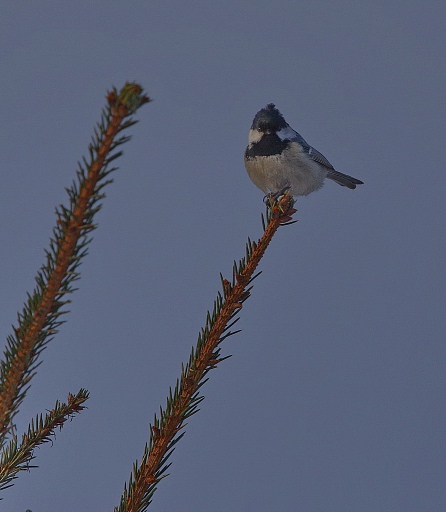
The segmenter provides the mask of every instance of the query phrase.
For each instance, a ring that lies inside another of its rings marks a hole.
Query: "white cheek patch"
[[[286,140],[290,140],[296,137],[296,133],[291,127],[287,125],[288,126],[284,128],[277,132],[278,137],[283,141]]]
[[[264,134],[263,132],[260,132],[256,130],[250,129],[249,134],[249,144],[254,144],[260,141],[262,138]]]

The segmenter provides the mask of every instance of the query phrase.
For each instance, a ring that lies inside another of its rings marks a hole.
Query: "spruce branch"
[[[66,421],[85,408],[82,404],[88,399],[88,392],[82,388],[76,395],[69,394],[67,404],[56,401],[55,407],[45,415],[45,419],[40,415],[29,425],[27,433],[23,434],[20,446],[17,437],[13,436],[8,445],[3,449],[0,461],[0,491],[1,491],[12,485],[11,481],[17,478],[18,472],[28,470],[34,466],[30,466],[30,461],[34,459],[34,452],[35,448],[44,443],[51,442],[57,428],[61,429]]]
[[[193,348],[188,363],[182,366],[181,376],[174,389],[170,389],[165,410],[161,408],[159,417],[155,415],[154,421],[150,428],[150,441],[145,447],[141,462],[134,464],[129,483],[125,485],[119,507],[115,507],[114,512],[144,512],[150,504],[158,482],[164,477],[169,466],[167,462],[174,449],[175,444],[184,436],[185,420],[197,412],[199,403],[205,398],[198,392],[207,379],[208,372],[228,357],[220,357],[220,345],[223,340],[239,332],[230,330],[239,319],[238,315],[243,303],[250,295],[252,282],[260,273],[255,274],[256,269],[274,235],[280,226],[292,223],[292,215],[297,211],[293,208],[295,200],[287,193],[278,198],[268,197],[267,222],[262,218],[264,233],[257,243],[248,239],[245,257],[238,262],[234,262],[232,281],[226,280],[221,275],[223,293],[218,293],[212,312],[208,312],[205,325],[198,337],[197,346]]]
[[[105,197],[101,189],[112,181],[105,178],[117,168],[110,167],[110,163],[121,155],[121,151],[114,151],[121,145],[129,140],[128,136],[117,136],[125,129],[136,123],[130,116],[143,104],[151,100],[143,94],[141,86],[135,83],[126,83],[119,93],[115,88],[107,96],[107,106],[103,109],[100,121],[94,131],[95,135],[89,146],[89,158],[78,164],[77,178],[67,190],[69,201],[68,206],[59,206],[56,210],[57,220],[46,256],[46,262],[37,274],[35,290],[28,297],[22,311],[18,314],[17,325],[13,327],[13,334],[9,335],[0,368],[0,447],[4,445],[8,433],[13,433],[14,428],[13,419],[27,391],[29,384],[37,369],[39,356],[63,322],[62,318],[67,311],[64,307],[70,302],[66,297],[74,291],[73,284],[79,277],[78,267],[87,253],[87,247],[91,240],[90,234],[95,228],[95,216],[101,207],[100,201]]]

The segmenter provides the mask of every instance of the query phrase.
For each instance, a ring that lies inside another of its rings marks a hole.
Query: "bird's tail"
[[[350,189],[355,189],[357,185],[363,184],[363,182],[355,178],[345,174],[339,172],[333,169],[329,169],[327,174],[327,178],[331,179],[340,185],[348,187]]]

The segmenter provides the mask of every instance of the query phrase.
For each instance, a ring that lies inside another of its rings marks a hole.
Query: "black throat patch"
[[[262,156],[267,156],[280,155],[283,151],[289,147],[290,141],[286,140],[282,141],[276,133],[272,133],[268,134],[265,134],[259,142],[255,143],[250,146],[248,146],[245,152],[245,158],[251,159]]]

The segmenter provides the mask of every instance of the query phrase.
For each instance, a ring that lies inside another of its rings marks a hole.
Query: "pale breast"
[[[326,176],[326,170],[319,164],[307,158],[305,154],[300,151],[298,144],[290,144],[288,148],[282,153],[278,155],[262,156],[245,160],[245,166],[250,177],[254,184],[266,194],[270,192],[277,192],[287,187],[291,187],[290,191],[294,196],[302,195],[306,195],[320,188]]]

